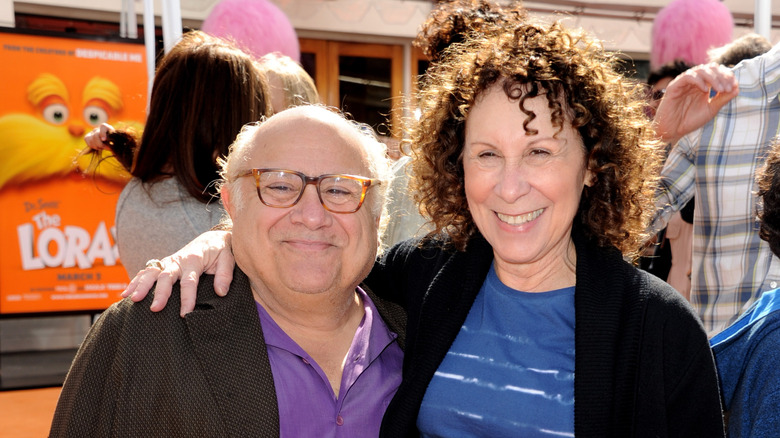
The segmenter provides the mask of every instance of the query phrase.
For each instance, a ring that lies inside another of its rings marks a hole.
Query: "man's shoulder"
[[[138,302],[134,302],[128,298],[122,299],[111,306],[103,313],[111,315],[111,318],[123,320],[153,320],[158,324],[164,321],[173,321],[177,322],[182,319],[179,314],[181,303],[181,283],[177,281],[171,288],[171,292],[165,307],[158,312],[151,311],[150,307],[155,297],[156,291],[156,283],[144,299]],[[237,268],[234,274],[234,279],[229,292],[225,297],[218,296],[213,288],[214,275],[202,274],[198,281],[196,300],[196,309],[211,308],[230,305],[243,297],[242,290],[246,288],[246,275]]]
[[[738,64],[732,69],[739,80],[740,87],[744,85],[751,85],[758,81],[773,81],[780,78],[780,44],[777,44],[767,52],[753,58],[744,60]]]

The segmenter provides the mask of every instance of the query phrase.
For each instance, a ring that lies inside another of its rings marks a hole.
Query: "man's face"
[[[298,204],[288,208],[275,208],[264,205],[258,197],[254,177],[238,178],[234,183],[243,195],[241,205],[233,205],[227,199],[226,206],[233,220],[233,248],[237,263],[251,279],[254,291],[262,290],[279,293],[317,294],[336,291],[352,290],[369,272],[376,256],[378,237],[378,219],[372,214],[373,194],[369,189],[365,202],[357,212],[346,214],[330,213],[320,204],[315,185],[307,185]],[[259,130],[248,154],[248,162],[241,164],[240,170],[255,168],[272,168],[298,171],[313,177],[325,174],[348,174],[370,177],[358,135],[342,125],[311,118],[311,110],[294,110],[280,113],[267,121]]]

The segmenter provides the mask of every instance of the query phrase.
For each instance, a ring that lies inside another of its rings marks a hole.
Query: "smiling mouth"
[[[310,251],[327,249],[334,246],[330,243],[325,241],[311,240],[292,239],[285,242],[298,250],[306,250]]]
[[[541,208],[541,209],[525,214],[515,216],[503,214],[496,212],[497,216],[501,221],[511,225],[520,225],[524,224],[533,220],[542,214],[545,208]]]

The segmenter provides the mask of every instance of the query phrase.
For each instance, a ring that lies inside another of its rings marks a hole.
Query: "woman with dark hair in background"
[[[271,113],[269,90],[265,77],[251,57],[229,43],[199,31],[190,31],[162,58],[155,75],[148,114],[140,144],[136,144],[132,136],[124,136],[127,142],[119,142],[112,127],[105,125],[86,136],[87,144],[93,149],[110,148],[133,176],[120,195],[116,209],[116,239],[121,261],[130,276],[142,269],[146,261],[163,257],[219,223],[224,212],[212,183],[218,178],[217,158],[227,155],[229,146],[244,124],[256,121]]]

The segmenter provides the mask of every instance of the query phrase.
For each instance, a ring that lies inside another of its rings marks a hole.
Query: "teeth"
[[[497,213],[498,218],[502,221],[507,223],[511,225],[520,225],[528,222],[538,217],[544,210],[543,208],[533,212],[521,215],[514,216]]]

